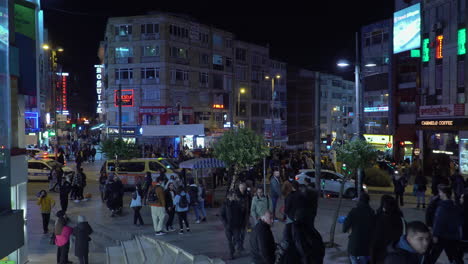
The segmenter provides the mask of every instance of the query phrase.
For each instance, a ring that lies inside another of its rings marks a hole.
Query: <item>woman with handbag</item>
[[[67,217],[63,211],[59,211],[56,213],[57,219],[54,232],[55,238],[55,244],[57,247],[57,263],[62,264],[67,264],[72,263],[68,259],[68,254],[70,246],[70,237],[73,231],[72,227],[67,226]]]
[[[142,207],[142,189],[140,184],[138,184],[137,183],[135,192],[132,193],[132,198],[130,206],[134,211],[134,225],[140,226],[138,225],[144,225],[144,224],[140,211]],[[136,223],[140,222],[139,223],[139,224]]]
[[[91,240],[90,235],[93,231],[93,230],[90,226],[86,220],[84,216],[79,215],[78,218],[78,222],[77,226],[73,229],[73,235],[75,238],[75,256],[79,259],[80,263],[81,264],[88,264],[89,244]]]

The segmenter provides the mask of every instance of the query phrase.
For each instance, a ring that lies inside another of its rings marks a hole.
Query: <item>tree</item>
[[[229,190],[233,191],[240,172],[249,168],[249,167],[254,165],[269,154],[269,149],[266,145],[263,138],[250,129],[242,128],[238,128],[240,129],[227,131],[214,145],[214,153],[215,157],[225,162],[225,163],[229,168],[233,167],[234,171],[232,176]]]
[[[140,151],[136,144],[126,142],[121,139],[107,139],[102,141],[100,145],[101,150],[99,151],[102,153],[109,159],[120,159],[122,160],[136,158],[140,156]]]
[[[377,152],[375,148],[365,140],[355,140],[342,145],[336,148],[337,160],[343,163],[343,174],[344,178],[340,185],[339,200],[337,208],[332,223],[330,234],[330,240],[327,244],[328,247],[334,247],[335,245],[334,241],[336,224],[341,206],[343,194],[345,183],[355,175],[356,175],[359,168],[363,169],[371,167],[375,161],[377,157]]]

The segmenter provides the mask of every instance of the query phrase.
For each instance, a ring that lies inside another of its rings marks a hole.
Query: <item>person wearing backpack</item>
[[[153,222],[153,226],[157,236],[165,235],[167,233],[163,231],[165,225],[165,221],[167,217],[165,210],[165,206],[166,206],[164,189],[161,185],[163,181],[162,177],[158,177],[156,183],[150,188],[147,199],[149,204],[151,207],[151,213]]]
[[[186,231],[186,232],[190,232],[190,229],[189,224],[187,220],[187,213],[189,209],[190,200],[190,195],[185,192],[183,187],[181,186],[180,185],[177,191],[178,194],[177,194],[174,199],[175,210],[178,216],[180,229],[179,235],[184,233],[183,228],[183,224],[185,221]]]
[[[270,197],[266,196],[265,196],[264,192],[263,187],[258,187],[255,195],[252,200],[252,204],[250,212],[250,216],[253,218],[255,224],[259,222],[260,218],[264,215],[266,211],[271,211],[272,207],[272,205]]]
[[[190,201],[190,208],[191,206],[194,210],[196,217],[196,223],[199,224],[201,219],[200,216],[201,215],[198,198],[199,196],[199,189],[197,185],[195,183],[193,178],[192,177],[189,181],[188,193],[191,198],[192,198]]]
[[[140,211],[142,207],[142,194],[141,185],[137,184],[136,186],[136,190],[132,193],[132,198],[130,206],[134,211],[134,225],[140,226],[140,225],[144,225],[144,224]]]

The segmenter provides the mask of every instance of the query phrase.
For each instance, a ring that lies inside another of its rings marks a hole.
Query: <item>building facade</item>
[[[154,13],[142,16],[110,18],[107,24],[104,45],[104,78],[102,96],[102,113],[107,126],[116,128],[119,122],[119,100],[122,106],[122,125],[136,130],[141,125],[204,124],[207,137],[217,134],[232,126],[242,126],[251,128],[260,133],[264,133],[264,119],[269,116],[268,104],[271,100],[271,96],[263,95],[269,87],[263,77],[279,62],[271,63],[268,48],[236,40],[234,34],[208,25],[204,25],[189,17],[165,13]],[[285,91],[285,85],[279,84],[278,91]],[[118,101],[119,88],[121,95]]]
[[[354,113],[355,95],[354,93],[355,89],[354,82],[344,80],[342,77],[334,75],[292,67],[288,67],[288,80],[287,99],[288,109],[287,114],[288,144],[297,146],[310,148],[315,140],[315,107],[316,103],[315,96],[315,89],[320,89],[320,137],[325,144],[331,146],[334,141],[338,141],[350,139],[355,131],[352,125]]]

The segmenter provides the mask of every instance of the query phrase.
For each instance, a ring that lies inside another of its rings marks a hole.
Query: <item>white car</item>
[[[30,159],[32,160],[28,160],[28,179],[31,180],[48,180],[48,178],[53,167],[57,165],[61,166],[62,165],[54,160],[46,159],[38,160]],[[72,176],[74,175],[74,171],[70,168],[68,167],[62,166],[62,170],[64,171],[64,177],[69,175]]]
[[[321,187],[324,192],[328,193],[339,194],[340,189],[340,185],[344,176],[341,174],[334,171],[326,170],[321,170]],[[294,178],[301,184],[305,184],[305,179],[308,177],[313,185],[315,182],[315,169],[304,169],[299,171],[301,172]],[[355,182],[354,180],[349,180],[345,183],[344,192],[344,197],[352,198],[356,195]],[[363,184],[364,191],[367,191],[367,186]]]

